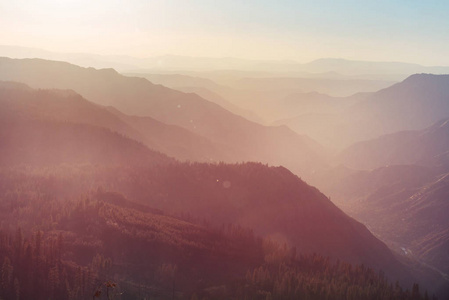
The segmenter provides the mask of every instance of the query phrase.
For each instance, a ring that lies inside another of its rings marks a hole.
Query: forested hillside
[[[185,216],[174,217],[149,207],[129,200],[119,193],[105,191],[103,187],[93,188],[80,194],[77,186],[73,186],[73,175],[86,174],[86,166],[61,166],[60,168],[43,170],[21,167],[1,170],[0,200],[1,210],[0,253],[2,278],[0,296],[6,299],[138,299],[146,297],[154,299],[270,299],[296,299],[301,296],[310,299],[358,299],[366,297],[373,299],[430,299],[416,284],[410,292],[388,281],[384,275],[362,265],[351,265],[338,261],[333,261],[320,255],[301,255],[297,250],[268,239],[257,237],[252,230],[230,224],[217,227]],[[72,169],[73,174],[67,177],[56,175],[60,172],[67,174],[68,167]]]

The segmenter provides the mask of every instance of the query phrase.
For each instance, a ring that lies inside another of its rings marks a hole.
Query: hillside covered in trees
[[[129,200],[117,192],[109,192],[101,187],[77,194],[78,189],[69,178],[56,179],[55,175],[65,167],[81,173],[86,166],[65,166],[54,169],[39,170],[28,167],[17,167],[13,169],[2,169],[0,190],[1,224],[0,238],[1,280],[0,296],[4,299],[135,299],[149,298],[154,299],[398,299],[429,299],[428,294],[421,291],[416,283],[411,290],[405,290],[397,283],[389,282],[383,272],[378,272],[363,265],[354,265],[329,259],[318,254],[302,255],[295,249],[269,239],[263,239],[254,234],[252,230],[229,224],[215,227],[203,221],[183,216],[175,217]]]

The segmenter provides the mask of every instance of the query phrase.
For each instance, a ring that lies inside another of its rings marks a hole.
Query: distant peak
[[[410,80],[418,78],[432,77],[437,76],[439,75],[436,75],[428,73],[415,73],[417,74],[413,74],[406,78],[405,80]]]
[[[32,90],[29,86],[23,83],[10,81],[0,81],[0,88],[3,89],[11,89],[28,90]]]
[[[423,83],[431,83],[429,82],[438,83],[448,83],[449,79],[449,75],[445,74],[441,75],[425,73],[421,73],[417,74],[414,74],[406,78],[403,82],[404,83],[412,84]]]
[[[313,60],[312,63],[317,62],[334,62],[332,61],[339,62],[344,62],[349,61],[348,59],[340,58],[318,58],[320,59]]]
[[[73,98],[82,99],[85,101],[88,101],[82,98],[82,96],[73,90],[71,89],[39,89],[39,91],[56,95],[63,98]]]
[[[111,68],[106,68],[102,69],[97,70],[101,72],[104,74],[115,74],[113,75],[119,74],[115,69]],[[93,69],[95,70],[95,68],[90,68]]]

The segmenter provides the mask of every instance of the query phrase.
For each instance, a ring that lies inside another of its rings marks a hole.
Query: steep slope
[[[114,298],[131,299],[144,295],[149,298],[171,298],[174,292],[179,299],[189,298],[194,291],[203,293],[215,299],[207,289],[243,279],[247,271],[263,263],[265,252],[262,241],[249,230],[230,226],[222,231],[204,225],[194,224],[130,201],[120,194],[99,190],[83,194],[85,190],[71,189],[81,171],[89,167],[85,165],[47,168],[25,168],[0,169],[0,216],[3,225],[16,229],[17,234],[13,239],[16,245],[13,250],[9,243],[0,243],[0,258],[4,261],[7,256],[14,265],[15,276],[20,279],[21,298],[30,299],[48,299],[54,289],[58,291],[57,299],[90,299],[105,281],[117,283],[119,292]],[[4,279],[0,295],[6,299],[11,299],[8,293],[8,281]],[[59,276],[49,276],[47,268],[58,269]],[[9,232],[2,227],[0,234],[3,240]],[[226,292],[220,290],[215,293],[223,299]],[[16,248],[22,248],[27,255],[21,255]],[[64,285],[54,284],[55,280],[62,280]],[[20,195],[20,200],[15,199],[15,195]],[[87,279],[81,281],[78,275]],[[28,232],[34,232],[32,237]]]
[[[217,93],[205,88],[199,87],[181,87],[176,89],[186,93],[194,93],[207,100],[217,104],[221,106],[231,112],[235,114],[243,117],[249,120],[261,124],[265,123],[261,117],[260,117],[250,109],[244,109],[233,103],[232,103]]]
[[[217,225],[229,223],[235,223],[255,229],[257,233],[287,242],[297,247],[298,251],[308,253],[317,252],[352,261],[363,261],[371,265],[391,260],[392,264],[394,260],[385,246],[378,243],[364,227],[346,216],[316,189],[306,184],[283,167],[269,168],[259,164],[228,165],[208,166],[203,165],[177,166],[158,172],[157,178],[150,174],[146,174],[148,182],[160,182],[150,189],[163,189],[158,192],[166,196],[157,200],[153,197],[152,206],[175,213],[188,212],[193,216],[204,218]],[[142,189],[146,190],[151,187],[133,186],[126,193],[144,201],[149,201],[138,194],[146,194]]]
[[[348,134],[352,130],[344,123],[348,121],[341,118],[341,113],[356,103],[362,101],[371,93],[360,93],[347,97],[333,97],[328,95],[314,92],[308,93],[294,93],[282,99],[268,103],[267,106],[276,120],[272,125],[286,125],[296,132],[306,134],[312,137],[324,145],[330,147],[335,147],[341,143],[344,143],[344,136],[342,139],[342,134]]]
[[[348,217],[330,202],[328,198],[314,188],[309,186],[284,168],[269,168],[260,164],[227,165],[185,164],[172,164],[168,166],[145,168],[107,168],[92,170],[85,168],[79,173],[70,176],[71,188],[80,192],[100,184],[110,186],[112,190],[123,194],[134,201],[165,211],[172,215],[187,216],[194,220],[203,220],[217,228],[227,224],[234,224],[253,229],[258,234],[295,247],[298,253],[318,253],[354,263],[363,263],[376,269],[383,269],[391,280],[398,278],[409,285],[412,279],[406,267],[400,263],[385,245],[374,237],[363,225]],[[121,174],[118,177],[111,174]]]
[[[285,124],[297,132],[309,135],[316,140],[328,146],[342,149],[354,143],[375,138],[387,134],[410,130],[420,130],[430,126],[434,123],[449,116],[449,75],[416,74],[409,77],[403,81],[392,86],[376,92],[352,96],[358,99],[355,104],[345,109],[339,113],[325,114],[321,112],[308,114],[297,113],[297,116],[277,122],[276,124]],[[342,98],[343,102],[349,100]]]
[[[114,298],[123,299],[147,298],[186,299],[198,297],[212,299],[246,299],[250,294],[252,299],[265,299],[266,294],[271,293],[277,298],[342,298],[346,295],[363,295],[370,298],[401,295],[401,299],[420,299],[414,286],[412,295],[397,284],[393,287],[382,274],[362,265],[352,265],[342,262],[334,262],[317,254],[296,256],[295,250],[255,236],[251,230],[231,225],[218,229],[182,220],[128,200],[121,194],[98,189],[79,197],[80,190],[67,188],[72,182],[63,176],[71,176],[70,171],[79,174],[80,169],[65,166],[63,174],[59,168],[35,170],[30,174],[21,168],[5,170],[0,169],[0,184],[0,196],[0,215],[3,224],[15,229],[13,234],[2,228],[0,234],[3,241],[0,245],[0,259],[6,263],[1,266],[7,276],[11,265],[15,276],[14,283],[4,279],[0,292],[1,298],[9,299],[20,292],[20,296],[26,299],[84,299],[97,298],[103,292]],[[292,277],[299,289],[292,289],[287,286],[278,287],[284,277]],[[27,232],[37,225],[41,230],[31,234]],[[20,194],[20,201],[13,199]]]
[[[110,107],[108,108],[89,102],[73,91],[59,90],[34,90],[26,86],[10,82],[0,82],[0,105],[2,109],[0,115],[7,117],[13,114],[17,117],[39,120],[50,120],[88,124],[105,128],[141,142],[153,149],[182,160],[213,161],[225,160],[229,158],[222,149],[205,138],[197,135],[183,128],[173,125],[167,125],[149,117],[134,117],[126,115]]]
[[[342,152],[339,159],[347,166],[363,169],[375,169],[368,172],[353,171],[352,174],[341,175],[337,173],[333,176],[334,184],[324,188],[344,210],[369,226],[372,231],[400,253],[415,258],[447,275],[449,271],[448,251],[449,239],[448,235],[449,225],[447,216],[448,206],[448,165],[449,130],[448,119],[444,119],[423,130],[401,132],[384,136],[374,140],[358,143]],[[324,184],[333,180],[320,180]]]
[[[109,113],[104,107],[91,103],[72,90],[35,90],[23,84],[12,82],[0,82],[0,101],[2,109],[0,113],[5,118],[11,117],[24,119],[66,121],[70,122],[94,125],[99,127],[103,127],[138,140],[142,140],[141,134],[115,116]]]
[[[163,154],[150,150],[141,143],[123,136],[124,131],[135,134],[126,124],[122,123],[107,111],[96,106],[83,99],[72,91],[36,91],[22,84],[0,82],[0,141],[0,162],[1,166],[28,165],[57,165],[62,163],[75,164],[88,163],[106,165],[117,165],[128,164],[133,165],[159,163],[168,163],[174,161]]]
[[[171,215],[187,217],[192,220],[202,220],[216,228],[220,228],[227,224],[233,224],[253,229],[257,234],[295,247],[298,254],[317,253],[353,263],[362,263],[377,270],[383,269],[391,280],[399,279],[405,284],[410,284],[412,279],[407,268],[401,264],[385,245],[374,237],[363,225],[348,217],[316,189],[306,184],[283,167],[269,168],[260,164],[225,165],[187,164],[169,164],[142,168],[85,166],[71,170],[64,166],[53,169],[43,168],[44,174],[52,180],[49,186],[64,187],[58,190],[62,199],[69,197],[71,190],[84,195],[100,186],[112,191],[124,194],[128,199],[166,212]],[[34,169],[32,174],[40,173]]]
[[[447,274],[449,274],[448,248],[449,238],[447,234],[449,227],[447,212],[449,208],[447,199],[449,188],[448,173],[441,173],[440,169],[421,166],[405,165],[398,165],[376,169],[371,171],[357,171],[341,177],[326,189],[334,201],[348,213],[365,224],[379,237],[399,253],[420,261],[438,270],[448,279]]]
[[[355,105],[346,112],[345,116],[363,123],[366,127],[364,131],[366,133],[365,137],[359,136],[359,138],[369,139],[383,134],[392,133],[402,130],[412,130],[423,129],[444,118],[449,117],[449,75],[416,74],[409,77],[402,82],[377,92],[373,94],[365,100]]]
[[[177,89],[185,87],[195,87],[204,88],[213,91],[219,89],[225,89],[229,87],[219,84],[209,79],[196,76],[192,76],[183,74],[165,74],[143,73],[125,73],[124,75],[128,76],[137,77],[142,77],[147,79],[151,82],[156,84],[160,84],[170,88]]]
[[[253,160],[285,165],[295,170],[306,172],[311,170],[320,163],[322,153],[318,153],[318,144],[312,150],[307,142],[302,137],[285,127],[265,127],[235,115],[215,104],[205,100],[194,94],[187,94],[156,85],[142,78],[125,77],[110,69],[103,70],[87,69],[65,63],[40,60],[36,59],[14,60],[3,57],[0,61],[0,80],[13,80],[26,83],[33,87],[73,89],[88,99],[99,104],[112,105],[124,113],[143,116],[150,116],[164,123],[178,125],[207,138],[214,142],[226,145],[237,153],[233,161]]]
[[[212,142],[206,138],[198,135],[184,128],[174,125],[168,125],[158,121],[150,117],[133,116],[127,115],[112,107],[105,108],[111,113],[139,132],[142,137],[142,141],[151,148],[155,149],[175,158],[182,160],[209,162],[228,161],[232,161],[232,148],[228,147],[224,145]]]
[[[9,121],[0,120],[0,138],[2,142],[0,146],[0,165],[5,166],[22,164],[41,165],[57,165],[63,163],[73,164],[88,163],[106,165],[124,164],[135,165],[153,163],[167,163],[172,160],[162,154],[150,150],[143,145],[133,140],[128,139],[118,134],[105,129],[93,126],[63,122],[41,121]]]
[[[357,143],[342,151],[337,159],[341,163],[349,167],[357,169],[370,169],[377,168],[388,165],[407,164],[436,165],[434,166],[447,166],[449,162],[446,158],[449,147],[449,119],[443,119],[430,127],[422,130],[412,131],[405,131],[382,136],[376,139]]]
[[[207,100],[217,104],[226,109],[234,113],[238,114],[239,108],[222,97],[213,91],[230,89],[228,87],[220,85],[209,79],[180,74],[160,74],[138,73],[125,73],[126,76],[141,77],[146,79],[155,84],[159,84],[170,88],[188,93],[195,93]]]
[[[449,271],[448,251],[449,239],[448,235],[449,225],[447,216],[448,206],[448,169],[449,130],[446,118],[423,130],[406,131],[385,135],[373,140],[357,143],[342,152],[336,161],[346,167],[361,169],[371,169],[371,171],[357,171],[340,167],[317,181],[320,187],[346,212],[365,224],[382,240],[398,252],[438,271],[447,283]]]
[[[201,75],[214,77],[215,72],[211,73],[202,73],[189,75],[184,74],[162,74],[140,73],[124,73],[126,75],[145,78],[154,83],[163,85],[173,89],[188,93],[194,93],[207,100],[217,104],[229,111],[235,114],[257,123],[263,124],[266,121],[258,115],[256,111],[265,113],[266,111],[265,106],[268,100],[279,97],[277,91],[274,95],[256,91],[251,91],[235,89],[223,84],[219,84],[210,79],[196,76]],[[239,76],[240,72],[236,72],[235,76]],[[225,84],[230,79],[225,79]],[[231,83],[235,81],[232,78]],[[282,96],[285,92],[281,92]],[[189,74],[190,72],[184,71]],[[228,75],[232,77],[233,75]]]
[[[249,120],[256,122],[261,123],[261,119],[251,111],[243,109],[234,103],[232,103],[219,94],[231,92],[231,88],[216,83],[210,79],[182,74],[162,74],[140,73],[124,73],[125,76],[141,77],[146,79],[155,84],[160,84],[169,88],[181,91],[187,93],[194,93],[207,100],[216,104],[237,115],[244,117]]]

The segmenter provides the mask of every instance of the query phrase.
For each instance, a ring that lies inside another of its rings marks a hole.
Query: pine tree
[[[9,258],[7,257],[6,256],[2,265],[1,274],[1,280],[0,284],[4,294],[5,299],[6,298],[11,298],[12,277],[13,273],[13,267]]]

